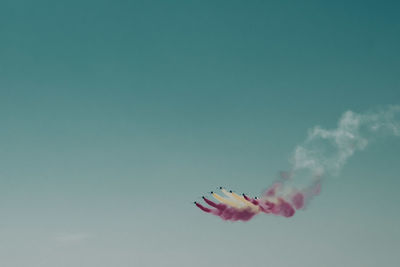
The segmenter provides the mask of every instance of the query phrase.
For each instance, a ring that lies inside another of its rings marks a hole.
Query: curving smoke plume
[[[320,193],[322,177],[337,175],[347,161],[356,151],[365,149],[369,142],[379,133],[400,136],[400,105],[386,107],[374,112],[358,113],[350,111],[345,112],[339,120],[337,128],[329,130],[316,126],[309,130],[307,139],[295,148],[290,161],[292,167],[290,171],[281,172],[279,179],[258,198],[251,198],[245,194],[239,195],[231,191],[226,191],[223,187],[219,187],[224,196],[211,192],[212,196],[217,202],[211,200],[205,197],[203,199],[207,206],[195,202],[196,206],[205,212],[218,216],[224,220],[239,221],[237,220],[247,221],[260,213],[267,213],[287,217],[293,216],[296,210],[303,209],[312,198]]]

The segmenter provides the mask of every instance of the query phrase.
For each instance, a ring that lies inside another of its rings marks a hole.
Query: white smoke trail
[[[375,112],[357,113],[350,111],[345,112],[339,120],[337,128],[329,130],[316,126],[309,131],[308,136],[305,142],[295,148],[292,159],[292,173],[294,174],[299,171],[310,171],[313,177],[321,177],[325,175],[334,175],[338,173],[347,161],[356,151],[363,150],[369,143],[376,133],[381,132],[390,134],[400,136],[400,121],[397,117],[400,113],[400,105],[386,107]]]

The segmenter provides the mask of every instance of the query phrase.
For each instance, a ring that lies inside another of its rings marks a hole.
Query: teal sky
[[[202,195],[220,185],[255,196],[273,182],[279,171],[289,167],[288,159],[295,146],[303,141],[312,125],[334,128],[341,114],[348,109],[360,112],[379,106],[400,103],[400,5],[394,1],[52,1],[2,0],[0,7],[0,265],[9,267],[130,266],[267,266],[278,267],[395,266],[400,262],[399,165],[400,138],[384,137],[350,159],[340,174],[326,181],[321,195],[291,219],[261,215],[246,223],[228,223],[203,213],[192,204]]]

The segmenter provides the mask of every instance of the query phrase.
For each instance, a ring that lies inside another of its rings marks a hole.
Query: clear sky
[[[312,125],[334,128],[342,112],[350,109],[359,112],[383,105],[400,103],[400,22],[398,1],[106,1],[102,0],[58,1],[2,0],[0,7],[0,265],[10,267],[34,267],[219,266],[326,267],[347,266],[395,266],[400,262],[399,165],[400,139],[388,137],[379,140],[351,158],[340,174],[327,180],[320,195],[306,209],[289,218],[260,215],[250,222],[229,223],[203,213],[192,204],[204,194],[220,185],[255,196],[272,183],[279,171],[289,167],[288,159],[295,146],[303,141]]]

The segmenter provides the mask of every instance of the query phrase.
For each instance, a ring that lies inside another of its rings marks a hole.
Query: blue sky
[[[198,211],[192,202],[208,191],[222,185],[238,191],[256,195],[272,183],[279,171],[289,167],[288,160],[294,148],[306,138],[308,129],[316,125],[332,129],[343,112],[350,109],[359,112],[390,104],[399,104],[400,21],[397,1],[177,1],[5,1],[0,2],[0,212],[0,264],[8,267],[27,266],[243,266],[247,265],[276,266],[393,266],[399,262],[400,224],[398,185],[400,140],[393,137],[382,138],[351,158],[340,174],[325,182],[322,194],[306,209],[291,219],[260,216],[247,223],[227,223]]]

